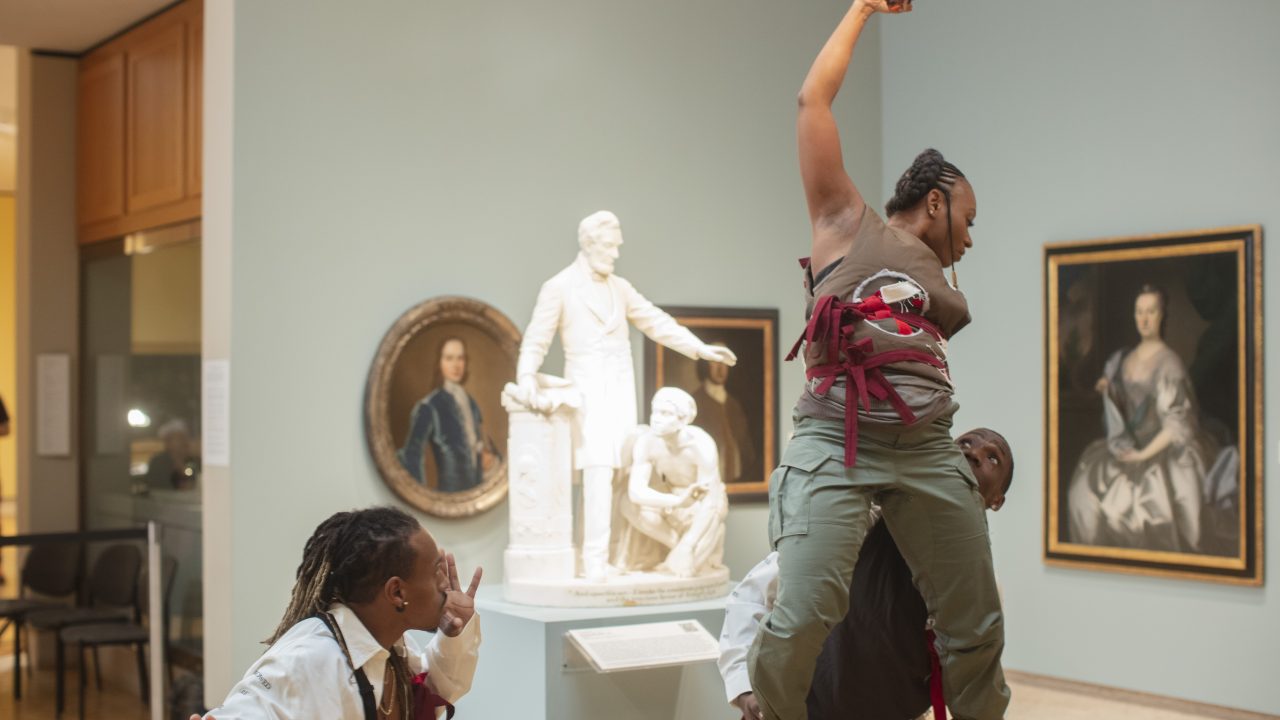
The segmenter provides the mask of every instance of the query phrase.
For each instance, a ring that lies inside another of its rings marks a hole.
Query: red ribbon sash
[[[931,662],[930,691],[931,702],[935,720],[947,720],[945,700],[943,689],[940,659],[935,644],[935,633],[930,629],[925,632]]]
[[[878,294],[858,303],[846,303],[831,295],[819,298],[804,332],[785,359],[790,361],[797,357],[804,343],[821,343],[826,352],[826,362],[809,367],[806,374],[809,380],[822,379],[814,392],[824,396],[841,376],[846,379],[845,420],[845,467],[856,465],[857,449],[858,407],[871,411],[871,398],[881,401],[888,401],[906,425],[914,424],[916,417],[881,370],[882,366],[902,362],[919,362],[941,369],[946,369],[946,363],[931,354],[915,350],[892,350],[875,353],[872,338],[853,339],[858,322],[896,320],[900,335],[909,335],[919,329],[941,340],[941,334],[933,324],[919,315],[898,312],[887,306]]]
[[[413,677],[413,691],[415,714],[415,720],[436,720],[437,716],[436,709],[442,707],[446,708],[446,719],[454,718],[455,708],[443,698],[433,692],[426,682],[429,672],[423,672]]]

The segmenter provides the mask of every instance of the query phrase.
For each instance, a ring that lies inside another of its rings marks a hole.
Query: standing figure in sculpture
[[[425,453],[429,445],[437,469],[436,489],[443,492],[459,492],[479,486],[483,481],[483,474],[497,462],[496,452],[485,436],[479,406],[463,386],[467,378],[468,355],[465,341],[457,337],[449,337],[442,341],[436,354],[437,362],[431,392],[415,405],[411,415],[409,431],[404,445],[398,452],[399,459],[406,471],[419,483],[426,484]]]
[[[629,542],[625,528],[614,528],[620,537],[619,552],[614,561],[627,569],[656,569],[681,577],[694,577],[721,566],[728,504],[727,492],[719,474],[716,443],[707,432],[691,424],[698,411],[691,395],[679,389],[667,387],[657,391],[653,398],[649,426],[640,428],[635,439],[619,503],[620,513],[630,527],[650,542]],[[659,550],[657,558],[646,548],[646,544]]]
[[[613,476],[620,466],[622,445],[637,423],[637,406],[629,327],[631,323],[657,343],[692,358],[734,364],[737,358],[727,348],[710,346],[642,296],[631,284],[613,273],[622,239],[619,221],[613,213],[601,211],[582,220],[578,232],[580,252],[573,263],[543,284],[522,343],[516,372],[520,393],[533,409],[544,410],[536,377],[558,329],[565,354],[564,374],[581,394],[582,404],[573,421],[574,467],[583,472],[583,567],[588,580],[601,581],[605,578],[609,545]]]

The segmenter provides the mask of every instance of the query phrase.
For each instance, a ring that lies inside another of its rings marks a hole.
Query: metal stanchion
[[[150,716],[152,720],[164,720],[165,664],[166,644],[164,616],[166,612],[162,590],[165,578],[162,578],[162,563],[159,539],[160,527],[155,521],[149,521],[147,525],[148,595],[149,599],[150,697]]]

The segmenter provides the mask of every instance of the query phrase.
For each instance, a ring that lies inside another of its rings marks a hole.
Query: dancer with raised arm
[[[981,497],[972,470],[949,436],[956,405],[946,360],[948,339],[970,321],[967,301],[954,285],[954,266],[972,244],[968,233],[976,215],[975,193],[963,173],[934,150],[923,151],[898,182],[884,221],[865,202],[845,170],[833,107],[860,35],[873,14],[910,12],[910,1],[855,0],[813,64],[799,94],[798,141],[800,165],[812,226],[812,252],[804,267],[808,323],[792,357],[803,349],[807,381],[795,411],[795,432],[770,482],[770,541],[779,554],[778,595],[748,655],[750,683],[766,719],[803,720],[816,659],[831,628],[845,618],[854,565],[869,528],[869,508],[874,501],[910,569],[933,623],[947,704],[957,720],[1002,719],[1010,697],[999,662],[1003,647],[1003,621]],[[945,266],[952,266],[953,284],[946,281]]]

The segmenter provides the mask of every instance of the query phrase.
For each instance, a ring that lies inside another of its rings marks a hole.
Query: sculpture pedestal
[[[647,608],[569,609],[527,607],[502,601],[496,588],[482,585],[476,603],[483,625],[484,640],[479,663],[471,691],[458,703],[458,718],[523,718],[537,720],[736,720],[741,717],[725,701],[723,684],[714,662],[601,674],[584,668],[566,635],[569,630],[657,622],[696,620],[718,638],[724,619],[724,599]]]
[[[523,410],[510,411],[509,440],[509,545],[504,554],[504,578],[509,588],[528,582],[566,583],[573,580],[576,568],[573,541],[573,508],[571,450],[571,408],[563,407],[547,416]],[[519,599],[508,594],[509,599]]]

